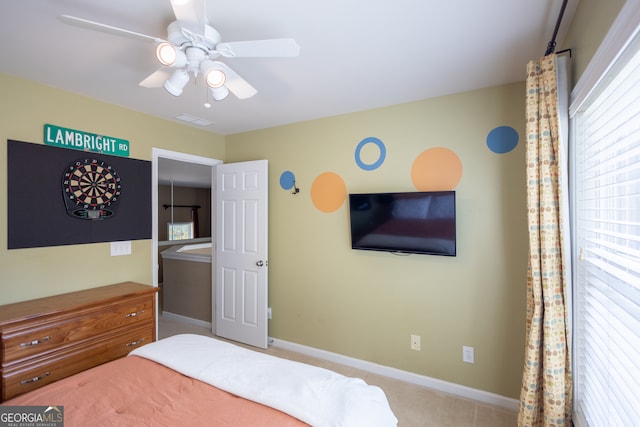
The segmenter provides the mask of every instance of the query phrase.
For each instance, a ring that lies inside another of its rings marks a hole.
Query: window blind
[[[574,409],[576,426],[605,427],[637,425],[640,415],[640,58],[639,39],[629,45],[574,117],[574,205],[573,214],[576,250],[574,292]]]

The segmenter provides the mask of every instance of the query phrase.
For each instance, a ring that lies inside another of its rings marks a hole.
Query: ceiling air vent
[[[208,126],[216,123],[200,118],[187,114],[182,114],[175,117],[177,118],[177,119],[201,126]]]

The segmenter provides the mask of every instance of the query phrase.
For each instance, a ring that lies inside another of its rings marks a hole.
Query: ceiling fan
[[[162,64],[159,69],[138,84],[147,88],[162,87],[174,96],[180,96],[192,75],[194,79],[201,73],[214,100],[218,101],[226,98],[230,92],[240,99],[250,98],[256,94],[257,90],[224,63],[218,60],[219,57],[295,57],[299,55],[300,48],[294,39],[287,38],[229,42],[223,42],[220,33],[209,25],[206,15],[205,0],[170,0],[176,20],[168,25],[166,39],[152,36],[68,15],[61,15],[60,19],[67,23],[126,37],[153,42],[156,46],[155,51],[157,60]]]

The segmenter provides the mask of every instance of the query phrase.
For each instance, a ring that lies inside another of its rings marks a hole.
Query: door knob
[[[260,260],[255,264],[259,267],[262,267],[264,264],[265,263],[261,260]]]

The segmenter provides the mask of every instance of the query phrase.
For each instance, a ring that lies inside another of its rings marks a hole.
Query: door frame
[[[159,183],[158,181],[159,175],[158,166],[160,158],[175,160],[194,164],[207,165],[211,167],[211,175],[213,178],[215,171],[215,165],[223,163],[221,160],[185,153],[152,147],[152,177],[151,181],[152,185],[151,193],[152,197],[152,262],[151,266],[152,272],[152,285],[158,288],[158,274],[159,270],[158,247],[158,187]],[[158,322],[159,310],[156,309],[156,337],[158,337]],[[215,188],[211,188],[212,195],[211,199],[213,203],[215,192]],[[215,223],[215,215],[212,211],[212,228]],[[158,302],[159,295],[156,292],[156,308],[159,308]]]

